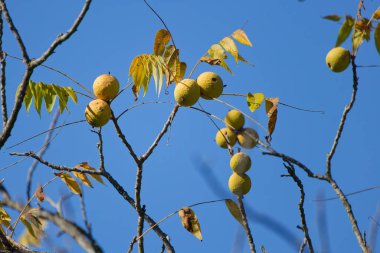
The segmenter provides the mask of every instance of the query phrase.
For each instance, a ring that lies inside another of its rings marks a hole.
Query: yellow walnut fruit
[[[232,193],[238,196],[242,196],[246,194],[250,191],[251,187],[251,181],[248,175],[246,174],[238,175],[240,174],[234,173],[230,176],[228,183],[229,188]]]
[[[338,47],[331,49],[328,53],[326,57],[326,63],[330,69],[334,72],[341,72],[343,71],[349,66],[351,58],[349,50],[345,49],[341,47]]]
[[[114,98],[115,98],[119,91],[119,83],[117,79],[113,76],[109,74],[104,74],[99,76],[98,76],[95,80],[93,84],[93,91],[96,97],[103,100],[110,100]]]
[[[234,154],[230,160],[230,166],[233,171],[238,174],[243,174],[249,170],[251,166],[251,159],[249,155],[243,152],[239,152],[239,153]]]
[[[238,142],[240,146],[247,149],[251,149],[256,146],[259,140],[259,138],[258,134],[254,129],[250,128],[246,128],[244,129],[238,133],[237,138]]]
[[[223,90],[223,82],[221,78],[216,73],[212,72],[204,72],[198,76],[197,80],[196,80],[200,88],[200,96],[205,99],[210,100],[214,99],[212,98],[217,98],[222,94]]]
[[[235,110],[229,110],[231,111],[227,112],[225,119],[225,123],[228,128],[232,128],[236,130],[238,130],[244,126],[245,120],[244,116],[240,111],[233,109]]]
[[[87,121],[91,126],[98,127],[104,126],[109,120],[111,116],[111,110],[109,104],[105,101],[100,99],[96,99],[96,100],[91,101],[87,106],[85,110],[85,117]]]
[[[228,128],[223,128],[218,131],[216,135],[215,140],[218,146],[219,146],[226,149],[227,147],[228,149],[228,144],[226,139],[226,135],[229,143],[229,144],[231,147],[235,145],[236,141],[236,136],[232,130]]]
[[[184,79],[178,83],[175,88],[174,92],[174,96],[177,103],[182,106],[191,106],[195,104],[198,100],[200,96],[200,89],[196,81],[192,79]]]

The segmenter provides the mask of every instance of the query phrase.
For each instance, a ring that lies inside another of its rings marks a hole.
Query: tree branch
[[[343,112],[337,132],[331,149],[327,156],[326,163],[326,175],[331,178],[331,161],[334,155],[340,139],[344,128],[348,113],[349,113],[354,105],[358,88],[358,78],[356,69],[357,67],[355,61],[355,56],[351,56],[351,62],[353,74],[353,87],[351,99],[349,103],[346,106]]]
[[[162,129],[158,135],[157,136],[155,140],[145,153],[140,157],[140,161],[143,162],[148,159],[163,136],[167,131],[173,120],[180,106],[177,104],[176,104],[173,109],[169,117],[165,123]]]
[[[113,122],[117,133],[119,138],[121,139],[123,143],[127,148],[130,154],[134,160],[136,164],[140,164],[140,160],[137,156],[132,147],[126,139],[126,138],[122,131],[121,130],[117,120],[114,115],[113,111],[111,109],[111,119]]]
[[[23,56],[24,62],[28,65],[30,61],[25,45],[16,27],[13,22],[6,5],[4,0],[1,0],[0,3],[0,7],[8,24],[8,25],[16,40],[19,45],[21,52]]]
[[[310,237],[305,214],[304,207],[305,194],[304,189],[302,182],[298,176],[296,175],[294,165],[289,162],[286,163],[288,164],[283,164],[284,166],[287,170],[289,174],[297,185],[300,191],[300,200],[298,206],[301,220],[302,228],[306,242],[307,242],[310,252],[310,253],[314,253],[314,251],[311,238]],[[302,252],[301,249],[300,252]]]
[[[86,0],[85,4],[83,6],[81,11],[71,27],[68,31],[63,34],[58,35],[56,39],[55,39],[47,50],[37,59],[31,61],[30,66],[34,68],[38,66],[48,59],[48,58],[54,51],[57,47],[72,36],[76,31],[79,26],[84,18],[91,4],[92,0]]]
[[[252,253],[256,253],[255,245],[253,239],[247,218],[244,205],[242,198],[242,197],[239,196],[237,197],[238,201],[238,205],[242,215],[242,218],[243,226],[247,235],[249,245]]]
[[[143,237],[141,237],[142,233],[143,233],[144,219],[143,219],[145,211],[145,207],[141,208],[141,190],[142,182],[143,166],[141,162],[137,167],[136,177],[135,190],[135,208],[137,212],[138,216],[137,229],[137,235],[135,235],[139,238],[138,241],[139,253],[143,253],[144,251],[143,241]]]
[[[8,118],[6,92],[6,77],[5,73],[6,61],[6,56],[3,51],[3,21],[2,12],[0,9],[0,84],[1,102],[2,118],[3,126],[4,128],[6,124],[8,120]]]
[[[35,215],[41,218],[49,221],[53,223],[65,233],[72,237],[86,252],[93,253],[102,253],[103,251],[91,235],[89,234],[83,229],[74,223],[65,219],[57,213],[53,213],[44,209],[40,208],[34,212]],[[11,208],[19,211],[23,209],[23,206],[13,201],[6,197],[0,202],[0,203]]]
[[[149,224],[150,227],[154,227],[153,229],[162,241],[164,244],[166,248],[168,253],[174,253],[175,251],[173,247],[169,241],[168,242],[167,236],[160,228],[160,227],[156,225],[156,223],[148,214],[144,213],[144,217],[145,221]],[[133,199],[115,179],[107,171],[103,171],[103,175],[126,201],[132,206],[135,207],[135,202]]]
[[[41,158],[41,157],[30,151],[30,152],[23,153],[19,153],[15,152],[10,153],[10,155],[14,156],[18,156],[31,157],[35,159],[41,163],[55,170],[59,171],[74,172],[78,172],[86,174],[98,175],[102,175],[102,173],[101,171],[89,170],[85,169],[71,168],[59,165],[54,164]]]

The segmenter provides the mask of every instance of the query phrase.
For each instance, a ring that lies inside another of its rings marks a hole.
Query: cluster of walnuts
[[[105,125],[109,120],[111,116],[111,111],[110,107],[109,102],[116,97],[119,91],[119,83],[117,79],[113,76],[109,74],[103,74],[96,78],[93,84],[93,92],[97,99],[90,102],[87,106],[85,110],[85,117],[87,121],[91,126],[96,127],[100,127]]]

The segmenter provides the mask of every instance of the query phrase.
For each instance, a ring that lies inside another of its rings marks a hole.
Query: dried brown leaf
[[[43,202],[45,198],[45,193],[44,195],[43,187],[41,186],[39,186],[35,192],[34,194],[35,196],[38,200],[38,201]]]
[[[198,220],[197,217],[193,211],[193,210],[188,207],[183,207],[185,208],[180,209],[178,213],[181,219],[182,224],[184,228],[194,235],[196,238],[202,241],[202,237],[200,225]]]

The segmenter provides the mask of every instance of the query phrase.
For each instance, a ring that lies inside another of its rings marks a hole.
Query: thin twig
[[[144,253],[143,238],[140,237],[143,231],[144,221],[143,217],[144,217],[145,209],[146,208],[141,206],[141,190],[142,184],[143,168],[143,164],[142,162],[137,165],[136,177],[135,186],[135,208],[138,215],[137,230],[137,235],[135,235],[139,238],[138,241],[139,253]]]
[[[57,129],[71,125],[81,123],[87,121],[85,120],[79,120],[77,121],[71,122],[62,124],[58,126],[39,133],[21,141],[13,145],[6,148],[6,150],[8,150],[20,145],[35,138],[45,134],[46,133],[50,132],[51,131],[55,131],[53,130]]]
[[[376,241],[378,232],[380,225],[378,221],[379,221],[380,217],[380,207],[378,207],[375,213],[375,215],[374,217],[370,217],[368,218],[372,220],[369,231],[369,244],[372,251],[373,252],[377,252],[375,251],[376,245]]]
[[[76,32],[78,28],[85,16],[89,8],[92,1],[93,0],[86,0],[86,1],[83,6],[81,11],[74,22],[72,26],[64,33],[57,36],[55,40],[51,43],[50,47],[38,58],[34,60],[33,59],[30,63],[31,67],[35,67],[41,64],[45,61],[46,61],[49,56],[53,53],[58,46],[68,39]]]
[[[4,53],[3,52],[3,21],[2,12],[0,9],[0,83],[1,103],[2,117],[3,127],[5,127],[8,120],[7,102],[6,95],[6,76],[5,72],[6,64],[6,57]]]
[[[167,131],[169,127],[172,123],[177,112],[180,106],[177,104],[176,104],[173,109],[163,127],[152,144],[148,149],[139,159],[142,162],[146,161],[153,152],[156,147],[161,139]]]
[[[297,185],[300,191],[300,198],[298,206],[300,215],[303,233],[308,245],[310,252],[310,253],[314,253],[314,251],[311,238],[310,237],[306,219],[305,211],[304,209],[305,193],[304,188],[302,182],[298,176],[296,175],[294,165],[287,161],[287,164],[283,164],[284,166],[287,170],[289,174]],[[299,251],[302,252],[302,250]]]
[[[160,16],[149,4],[146,0],[143,0],[145,3],[149,8],[159,19],[166,29],[170,34],[171,36],[170,35],[174,48],[176,48],[176,47],[173,36],[168,27],[164,21]]]
[[[58,73],[59,74],[65,77],[73,82],[79,86],[88,93],[91,95],[89,97],[93,99],[92,93],[87,88],[72,77],[62,71],[47,65],[43,64],[39,65],[41,66],[48,69]],[[10,58],[18,60],[23,61],[23,59],[19,57],[11,55],[7,53],[5,53],[6,56]]]
[[[133,199],[124,189],[112,175],[105,170],[102,174],[110,183],[117,191],[131,206],[135,208],[135,202]],[[144,218],[145,220],[151,227],[154,226],[153,230],[154,230],[164,244],[168,252],[169,253],[174,253],[175,251],[173,247],[169,241],[168,242],[167,236],[160,228],[159,226],[155,226],[156,222],[146,213],[144,213]]]
[[[134,160],[136,164],[139,164],[140,162],[139,158],[137,156],[132,147],[127,140],[120,127],[117,120],[114,115],[114,113],[111,109],[111,119],[114,125],[119,138],[120,138],[123,143],[127,148],[130,154]]]
[[[136,243],[136,236],[134,236],[131,242],[128,250],[127,253],[132,253],[134,244]]]
[[[238,201],[238,205],[242,215],[242,218],[243,226],[247,235],[249,245],[252,253],[256,253],[255,245],[253,239],[249,225],[247,218],[243,201],[241,196],[239,196],[237,197]]]
[[[16,40],[19,45],[21,52],[23,56],[23,59],[26,64],[29,64],[30,59],[27,52],[25,45],[16,27],[13,22],[6,5],[4,0],[1,0],[0,3],[0,7],[8,24],[8,25],[14,36]]]
[[[133,109],[134,108],[144,105],[151,104],[161,104],[166,102],[162,101],[152,101],[150,102],[141,102],[127,108],[116,117],[116,120],[120,120],[118,119],[127,112]]]
[[[340,139],[345,125],[348,113],[350,112],[354,105],[358,88],[358,78],[356,68],[355,60],[355,56],[351,56],[352,62],[351,60],[353,75],[353,88],[350,102],[347,104],[343,112],[337,132],[330,151],[327,155],[326,164],[326,176],[331,177],[331,161],[334,155]]]
[[[81,207],[82,217],[85,224],[85,226],[89,235],[92,235],[92,228],[90,222],[89,222],[86,210],[86,206],[85,203],[84,198],[83,183],[81,186],[81,192],[80,196],[79,194]]]
[[[102,175],[102,172],[100,171],[91,170],[75,168],[71,168],[59,165],[54,164],[41,158],[41,157],[30,151],[30,152],[21,153],[15,152],[10,153],[10,155],[15,156],[20,156],[31,157],[37,160],[41,163],[55,170],[60,171],[74,172],[78,172],[86,174],[98,175]]]
[[[373,190],[378,189],[380,188],[380,184],[379,186],[370,187],[368,188],[356,191],[345,194],[346,198],[348,196],[350,196],[358,194],[369,191]],[[332,197],[328,198],[320,198],[313,200],[317,202],[322,202],[327,201],[336,200],[340,198],[338,197]]]
[[[303,253],[304,250],[307,244],[307,240],[305,237],[300,246],[300,248],[299,253]]]
[[[298,107],[291,105],[285,103],[279,102],[279,104],[287,107],[301,111],[316,113],[320,113],[324,114],[325,112],[321,110],[316,110],[306,109]],[[243,94],[227,93],[223,93],[222,96],[232,96],[243,97],[247,97],[247,94]]]
[[[240,112],[246,117],[261,128],[266,132],[268,131],[262,124],[257,121],[247,114],[242,111],[236,107],[224,101],[214,98],[213,100],[223,104],[229,107],[239,111]]]
[[[36,160],[35,159],[28,171],[27,178],[27,187],[26,193],[27,199],[30,199],[31,196],[30,195],[32,180],[33,175],[36,168],[38,164],[38,161]],[[41,157],[42,157],[48,148],[49,147],[51,138],[53,131],[49,131],[46,137],[43,145],[41,150],[38,152],[38,156]],[[60,114],[58,109],[55,114],[51,123],[50,122],[49,130],[50,130],[55,127],[57,121]]]

